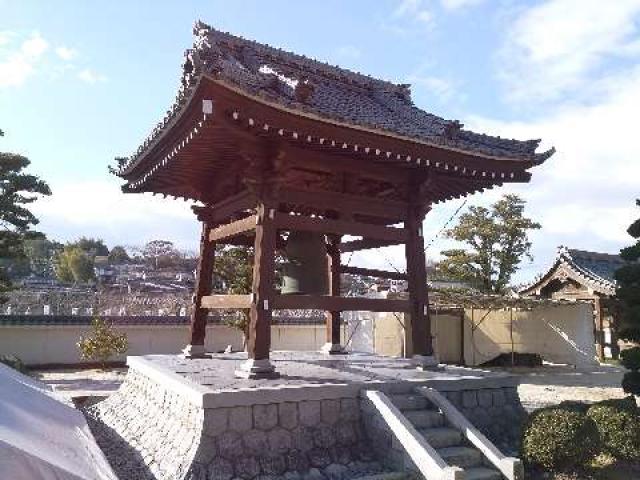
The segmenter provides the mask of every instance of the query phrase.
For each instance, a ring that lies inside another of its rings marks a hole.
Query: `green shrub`
[[[591,405],[583,402],[571,400],[565,400],[560,403],[556,408],[563,409],[571,411],[576,411],[580,413],[586,414]]]
[[[634,412],[607,405],[594,405],[589,410],[587,414],[589,418],[593,419],[598,429],[602,443],[604,451],[619,459],[634,461],[640,459],[640,417]]]
[[[28,369],[24,363],[21,359],[13,355],[0,355],[0,363],[4,364],[24,374],[29,375],[30,373]]]
[[[532,413],[523,431],[522,444],[522,457],[527,463],[558,471],[568,470],[585,465],[600,451],[601,445],[598,430],[594,421],[581,412],[564,408],[548,408]]]
[[[634,396],[630,395],[621,399],[610,399],[599,401],[593,405],[612,407],[620,411],[627,411],[636,414],[640,413]]]
[[[79,350],[82,358],[96,361],[100,363],[104,369],[106,363],[113,355],[125,353],[128,347],[127,338],[125,334],[118,334],[102,319],[96,317],[92,323],[92,330],[90,335],[86,337],[81,336],[77,344]]]
[[[621,364],[626,368],[633,371],[637,371],[640,370],[640,347],[636,346],[622,351],[620,352],[620,356]]]
[[[640,395],[640,372],[636,371],[631,371],[624,374],[622,381],[622,387],[625,393],[629,393],[635,395]]]

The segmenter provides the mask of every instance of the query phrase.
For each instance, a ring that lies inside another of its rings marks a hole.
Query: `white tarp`
[[[53,392],[49,387],[0,363],[0,479],[15,480],[117,480],[106,459],[97,445],[82,414],[66,401]]]

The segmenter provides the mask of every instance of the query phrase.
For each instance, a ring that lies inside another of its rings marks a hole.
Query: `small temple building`
[[[576,300],[591,301],[594,306],[594,329],[597,353],[600,360],[610,357],[617,358],[619,351],[615,329],[616,308],[611,299],[615,298],[616,290],[615,271],[626,263],[617,255],[570,249],[561,245],[558,249],[557,256],[552,266],[536,280],[518,293],[522,295],[543,298],[565,300]]]
[[[237,374],[249,378],[276,376],[269,359],[271,311],[278,309],[317,309],[327,311],[327,353],[340,353],[340,315],[343,310],[407,312],[410,343],[407,349],[422,366],[434,363],[428,308],[428,297],[422,224],[432,205],[508,183],[530,181],[530,169],[547,160],[555,151],[537,152],[540,140],[521,141],[485,135],[464,129],[460,121],[443,119],[413,105],[409,85],[391,83],[218,31],[199,21],[194,26],[195,42],[185,55],[180,89],[173,105],[132,157],[120,160],[115,173],[124,180],[124,193],[154,193],[196,201],[193,211],[202,225],[200,256],[191,324],[191,339],[184,353],[187,359],[204,355],[204,335],[209,309],[244,309],[249,311],[248,360]],[[254,251],[252,292],[245,295],[211,295],[211,280],[216,244],[252,246]],[[340,297],[340,273],[362,274],[407,281],[408,300]],[[391,272],[341,265],[341,253],[403,244],[407,267],[406,272]],[[274,257],[278,250],[290,258],[290,280],[286,292],[275,284]]]

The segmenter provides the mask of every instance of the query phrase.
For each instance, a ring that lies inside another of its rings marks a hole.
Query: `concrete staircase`
[[[415,428],[436,451],[448,465],[463,468],[465,480],[503,480],[502,474],[487,462],[480,451],[474,447],[465,439],[460,431],[447,425],[447,421],[443,413],[437,409],[420,393],[406,393],[389,395],[389,399]]]

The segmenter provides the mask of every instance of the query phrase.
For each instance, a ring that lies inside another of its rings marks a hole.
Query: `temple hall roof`
[[[413,141],[493,159],[519,160],[531,165],[540,164],[554,153],[554,148],[542,153],[536,153],[540,140],[521,141],[479,134],[466,129],[456,120],[447,120],[420,109],[413,104],[409,85],[393,83],[368,76],[216,30],[200,21],[194,25],[194,46],[185,53],[181,86],[174,103],[160,122],[132,157],[122,164],[119,173],[124,174],[149,150],[187,104],[202,77],[208,75],[247,95],[254,96],[292,111],[315,116],[328,121],[367,129]]]
[[[557,256],[553,266],[532,283],[519,292],[526,295],[533,294],[540,289],[556,276],[557,272],[563,271],[563,275],[570,273],[581,283],[591,288],[596,292],[610,296],[615,295],[616,281],[614,277],[615,271],[627,263],[618,255],[572,249],[561,246],[558,250]]]

